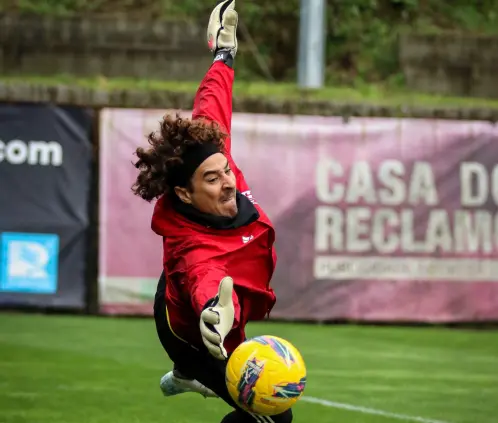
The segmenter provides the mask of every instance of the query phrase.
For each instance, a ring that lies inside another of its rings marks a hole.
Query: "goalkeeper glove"
[[[234,8],[235,6],[235,0],[224,0],[219,2],[217,6],[213,10],[210,16],[207,32],[208,47],[214,55],[214,62],[218,61],[222,61],[232,68],[233,62],[236,55],[238,47],[238,43],[236,34],[238,22],[238,15]]]
[[[219,285],[218,295],[208,303],[206,307],[202,312],[200,318],[200,330],[203,342],[211,355],[218,359],[222,360],[228,358],[227,353],[223,345],[224,340],[226,336],[231,330],[233,325],[235,312],[232,298],[233,286],[233,279],[230,277],[224,277],[221,281]]]

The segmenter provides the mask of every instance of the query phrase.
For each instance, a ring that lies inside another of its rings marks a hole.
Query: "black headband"
[[[209,157],[214,154],[221,152],[220,148],[214,144],[210,143],[197,143],[187,147],[181,157],[183,163],[177,167],[174,168],[168,177],[168,184],[172,189],[176,186],[185,187],[187,186],[192,176],[201,163],[205,161]]]

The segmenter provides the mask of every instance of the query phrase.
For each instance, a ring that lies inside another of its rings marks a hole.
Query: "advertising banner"
[[[74,308],[79,309],[85,307],[85,293],[87,250],[87,235],[92,156],[91,137],[94,116],[91,111],[77,108],[30,104],[16,105],[1,104],[0,109],[0,306],[32,306]]]
[[[340,118],[243,114],[234,114],[232,131],[233,156],[245,175],[255,198],[271,218],[276,228],[278,264],[272,283],[279,298],[271,316],[284,319],[398,321],[452,322],[498,319],[498,165],[498,127],[482,122],[365,118],[352,119],[346,123]],[[130,188],[136,175],[132,162],[134,148],[146,143],[145,134],[156,129],[162,115],[175,111],[107,110],[102,115],[101,198],[101,232],[100,283],[103,312],[150,313],[155,286],[161,270],[161,239],[150,230],[152,205],[132,195]]]

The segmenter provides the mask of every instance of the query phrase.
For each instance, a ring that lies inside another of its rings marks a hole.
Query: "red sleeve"
[[[186,287],[190,294],[191,303],[197,315],[200,316],[205,304],[217,295],[219,284],[222,278],[226,276],[226,271],[223,269],[215,267],[210,267],[204,263],[190,268],[187,273],[186,278]],[[240,321],[240,306],[236,292],[234,289],[232,298],[235,310],[234,328],[238,326]]]
[[[246,195],[251,196],[250,191],[243,174],[234,162],[231,152],[231,132],[232,110],[232,102],[234,75],[234,70],[219,60],[211,66],[201,83],[194,100],[193,119],[203,118],[216,122],[227,132],[228,136],[225,142],[226,154],[230,166],[236,177],[237,185],[237,189]]]
[[[232,91],[234,79],[234,70],[219,60],[211,66],[201,83],[195,98],[192,119],[204,118],[217,123],[226,131],[229,136],[226,142],[226,151],[227,155],[231,156],[231,142],[230,135],[231,131],[232,109]]]

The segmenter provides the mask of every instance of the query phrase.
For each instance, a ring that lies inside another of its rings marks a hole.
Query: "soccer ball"
[[[306,380],[306,370],[304,361],[300,353],[292,344],[285,340],[274,336],[260,336],[248,340],[239,345],[229,358],[226,370],[226,384],[231,397],[240,408],[255,414],[269,416],[283,413],[299,400],[305,388]]]

